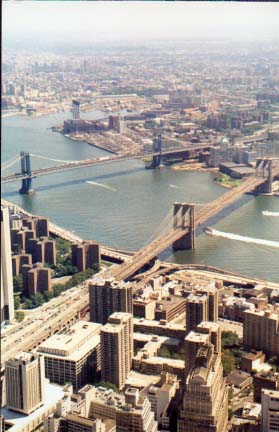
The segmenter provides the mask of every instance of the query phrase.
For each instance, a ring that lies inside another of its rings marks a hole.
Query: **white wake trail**
[[[206,234],[221,237],[244,242],[262,245],[277,248],[279,248],[279,241],[274,241],[262,239],[248,237],[231,233],[228,233],[216,230],[212,228],[206,228],[205,230]]]
[[[261,213],[265,216],[268,216],[279,217],[279,212],[261,211],[263,212]]]
[[[169,184],[169,187],[177,189],[181,189],[181,187],[171,184]]]
[[[84,183],[90,184],[96,186],[102,187],[106,189],[110,190],[114,192],[117,192],[117,189],[110,187],[110,186],[95,182],[91,181],[87,181]]]

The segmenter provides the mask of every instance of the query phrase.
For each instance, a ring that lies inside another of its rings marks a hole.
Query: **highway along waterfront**
[[[178,171],[167,168],[159,170],[146,170],[143,162],[139,160],[130,160],[107,165],[78,169],[33,179],[33,187],[37,190],[33,196],[19,195],[20,181],[2,185],[2,196],[31,213],[48,216],[52,222],[73,232],[82,238],[93,239],[107,245],[125,249],[136,250],[148,243],[152,239],[152,235],[170,210],[174,202],[193,202],[200,205],[207,204],[227,191],[214,183],[215,173]],[[279,282],[279,250],[268,246],[201,234],[197,239],[195,251],[179,251],[174,254],[170,248],[161,257],[170,262],[207,264],[258,278]],[[21,116],[10,117],[2,119],[2,161],[10,160],[22,150],[44,156],[64,160],[75,160],[105,156],[110,154],[91,146],[84,142],[73,141],[51,131],[50,127],[62,124],[63,120],[70,117],[70,113],[61,113],[32,119]],[[279,198],[264,196],[246,196],[242,206],[213,225],[219,231],[279,242],[279,217],[267,217],[263,212],[279,212]],[[103,117],[102,113],[86,114],[87,118]],[[35,170],[38,161],[33,160]]]

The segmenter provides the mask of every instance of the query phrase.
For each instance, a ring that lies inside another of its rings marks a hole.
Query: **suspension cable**
[[[32,154],[30,152],[30,156],[37,158],[46,160],[50,161],[66,163],[71,163],[80,162],[80,160],[76,161],[77,160],[63,160],[55,159],[51,158],[38,155]]]
[[[4,162],[1,166],[1,170],[3,171],[9,168],[19,161],[22,158],[21,155],[17,155],[17,157],[11,161],[11,160]]]

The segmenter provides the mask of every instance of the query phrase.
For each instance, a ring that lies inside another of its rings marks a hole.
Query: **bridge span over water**
[[[152,163],[150,167],[155,168],[159,166],[163,157],[181,157],[183,156],[187,158],[199,155],[202,152],[209,150],[212,146],[212,144],[207,143],[205,144],[190,145],[185,147],[174,147],[167,149],[163,149],[160,146],[154,151],[142,154],[132,155],[116,155],[108,156],[92,159],[69,161],[61,160],[25,152],[23,151],[13,159],[2,164],[2,172],[10,168],[20,162],[20,167],[18,172],[1,176],[1,180],[2,184],[17,181],[22,181],[22,186],[19,193],[26,194],[32,192],[32,179],[38,177],[75,169],[108,164],[135,159],[142,159],[145,157],[149,157],[152,159]],[[36,169],[31,169],[31,158],[34,159],[39,159],[49,161],[58,162],[58,165],[48,167],[44,167]]]
[[[246,193],[254,193],[258,191],[270,193],[272,188],[272,179],[279,176],[279,166],[273,167],[273,161],[266,159],[258,162],[259,168],[262,163],[267,163],[268,176],[255,176],[249,177],[239,186],[229,191],[212,202],[196,211],[195,204],[183,203],[175,203],[173,211],[173,225],[171,229],[138,251],[133,256],[120,266],[113,268],[109,274],[119,280],[123,280],[127,279],[133,275],[171,245],[175,250],[194,249],[195,245],[195,231],[205,225],[209,220],[241,198]]]

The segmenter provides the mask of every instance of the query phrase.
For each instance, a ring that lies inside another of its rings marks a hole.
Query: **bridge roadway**
[[[111,275],[119,280],[124,280],[130,277],[145,265],[174,243],[174,242],[190,232],[189,226],[174,228],[170,231],[152,242],[148,245],[137,252],[125,263],[111,270]],[[214,216],[223,209],[237,200],[245,193],[252,191],[266,181],[266,178],[250,177],[239,186],[231,190],[196,212],[194,220],[195,222],[195,229],[206,222],[210,218]],[[276,172],[274,169],[274,175],[279,175],[279,166]]]
[[[193,151],[204,150],[211,147],[214,144],[210,143],[205,144],[186,147],[173,148],[168,150],[164,150],[161,152],[156,152],[146,153],[142,155],[117,155],[109,157],[103,157],[90,160],[90,159],[78,161],[68,162],[58,165],[51,167],[38,169],[33,171],[29,174],[16,173],[11,175],[3,176],[1,177],[1,181],[3,184],[18,180],[22,180],[28,178],[32,178],[75,169],[79,168],[83,168],[90,167],[96,165],[102,165],[116,162],[129,160],[136,159],[141,159],[146,156],[151,156],[149,157],[157,156],[160,154],[163,156],[174,154],[184,153],[188,151]]]
[[[1,370],[3,370],[5,361],[6,361],[22,350],[27,351],[33,349],[44,340],[70,323],[75,321],[79,317],[79,313],[89,302],[87,284],[82,284],[63,293],[59,297],[54,299],[33,311],[29,311],[30,318],[21,323],[14,326],[7,330],[2,329],[1,334]]]

